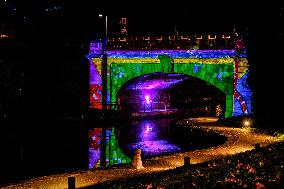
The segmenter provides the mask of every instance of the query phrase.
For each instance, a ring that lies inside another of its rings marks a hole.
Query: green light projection
[[[126,156],[120,148],[116,136],[117,135],[116,131],[114,127],[110,128],[107,128],[106,133],[106,159],[107,165],[114,165],[123,163],[123,164],[127,163],[131,163],[132,160],[127,156]],[[89,146],[89,167],[90,169],[101,166],[101,161],[100,157],[101,151],[102,128],[94,128],[90,130],[89,131],[89,137],[90,141]]]
[[[174,73],[181,73],[196,77],[201,79],[217,87],[226,94],[226,108],[225,117],[230,117],[233,111],[234,95],[233,85],[234,83],[234,61],[230,62],[222,63],[217,64],[213,61],[211,65],[207,58],[205,64],[203,59],[196,59],[200,60],[193,63],[182,63],[180,60],[176,61],[180,63],[174,64]],[[161,64],[154,61],[151,63],[144,63],[142,59],[137,58],[135,62],[127,63],[123,63],[123,60],[120,59],[108,61],[109,70],[108,75],[111,77],[108,77],[108,91],[110,92],[110,96],[111,102],[116,103],[118,91],[122,86],[123,84],[132,79],[143,75],[155,72],[161,72],[165,71]],[[100,63],[98,59],[94,61]],[[224,62],[223,60],[218,62]]]
[[[122,152],[123,151],[119,148],[118,141],[116,138],[115,128],[113,126],[112,130],[108,145],[107,144],[106,151],[106,157],[109,157],[109,165],[114,165],[123,163],[131,163],[132,160]]]

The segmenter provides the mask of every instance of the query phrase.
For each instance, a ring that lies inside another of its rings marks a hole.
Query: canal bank
[[[143,162],[144,169],[137,170],[127,166],[125,167],[117,167],[105,170],[86,170],[42,177],[24,181],[18,184],[14,184],[4,187],[5,189],[20,188],[31,188],[29,187],[38,188],[68,188],[68,177],[76,177],[76,187],[85,187],[104,182],[121,178],[128,178],[145,173],[149,173],[172,169],[184,165],[184,157],[190,157],[191,164],[195,164],[228,156],[234,155],[254,149],[256,143],[264,147],[265,146],[279,141],[279,138],[261,133],[253,132],[255,131],[239,128],[226,127],[206,126],[200,126],[204,130],[216,132],[227,137],[227,141],[224,144],[206,149],[199,150],[168,156],[157,157],[148,159]]]

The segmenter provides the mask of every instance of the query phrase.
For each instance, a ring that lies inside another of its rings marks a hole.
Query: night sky
[[[231,31],[234,27],[245,28],[249,23],[251,18],[247,18],[251,13],[260,14],[262,10],[251,9],[244,6],[227,6],[205,5],[201,3],[183,2],[176,2],[172,1],[161,3],[155,3],[146,1],[129,3],[125,2],[108,2],[102,3],[98,1],[87,1],[83,3],[76,1],[65,1],[53,0],[38,1],[34,0],[20,1],[10,0],[11,4],[8,9],[17,9],[17,11],[2,15],[2,18],[6,17],[16,17],[20,21],[25,15],[27,23],[39,24],[49,20],[50,24],[54,27],[57,22],[61,22],[61,29],[68,30],[74,30],[68,32],[75,32],[79,30],[82,32],[89,32],[97,30],[100,26],[98,17],[98,13],[102,13],[109,16],[109,30],[115,30],[118,26],[119,17],[126,16],[128,19],[129,34],[143,34],[148,32],[161,33],[174,31],[175,26],[179,32],[216,32]],[[54,7],[59,9],[45,11]]]

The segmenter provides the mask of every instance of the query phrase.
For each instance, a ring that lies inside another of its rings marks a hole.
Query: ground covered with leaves
[[[284,142],[277,142],[279,143],[272,144],[265,147],[258,148],[248,152],[241,153],[237,155],[225,158],[192,165],[185,167],[186,166],[162,172],[151,174],[146,174],[130,178],[124,178],[88,187],[86,188],[178,188],[182,189],[183,188],[261,188],[261,187],[277,189],[284,188]]]

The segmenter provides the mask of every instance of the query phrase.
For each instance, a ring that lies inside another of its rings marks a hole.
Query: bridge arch
[[[225,108],[225,93],[213,85],[199,78],[184,74],[156,72],[136,77],[127,81],[123,84],[117,93],[117,101],[121,110],[135,112],[161,111],[168,110],[170,111],[183,110],[195,116],[202,115],[219,116],[223,117]]]
[[[240,58],[236,62],[234,50],[169,50],[158,50],[154,51],[107,51],[108,57],[107,61],[108,67],[108,102],[116,103],[118,91],[124,83],[132,79],[143,75],[157,72],[185,74],[201,79],[215,86],[226,94],[226,106],[225,117],[229,117],[239,112],[240,114],[245,113],[240,110],[242,106],[234,106],[234,104],[239,103],[240,98],[236,96],[236,89],[236,85],[238,85],[238,79],[241,83],[242,76],[247,73],[247,62],[245,58]],[[93,56],[89,56],[90,64],[90,101],[96,103],[101,101],[100,93],[101,87],[100,73],[102,60],[99,58]],[[242,98],[246,100],[246,94],[241,94]],[[94,108],[100,108],[98,106]]]

